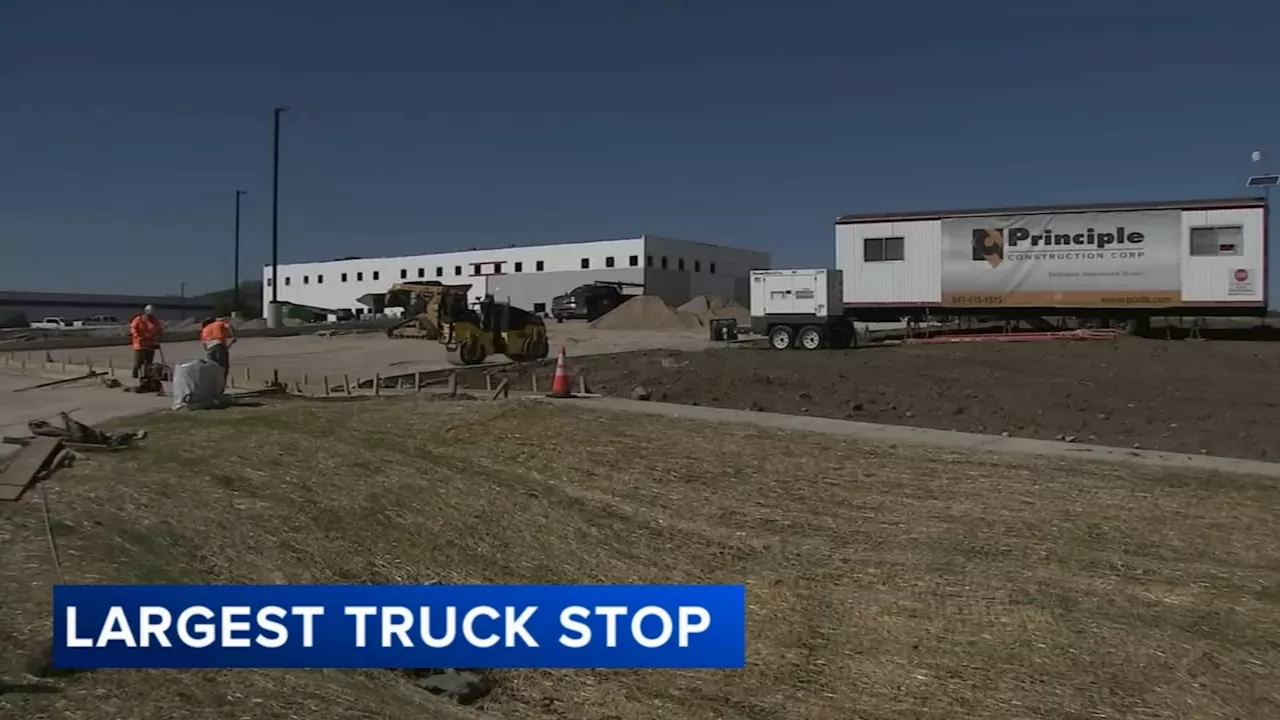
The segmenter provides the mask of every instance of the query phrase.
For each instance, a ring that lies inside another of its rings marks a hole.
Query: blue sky
[[[768,250],[782,267],[833,263],[833,217],[845,213],[979,206],[1244,195],[1252,149],[1280,149],[1277,36],[1280,2],[1170,3],[1151,13],[1152,3],[856,2],[737,3],[701,2],[332,1],[226,0],[216,3],[50,0],[8,0],[0,12],[0,289],[155,293],[200,292],[230,286],[234,190],[244,189],[243,277],[256,277],[269,257],[271,107],[284,103],[280,228],[281,262],[629,236],[647,232]]]

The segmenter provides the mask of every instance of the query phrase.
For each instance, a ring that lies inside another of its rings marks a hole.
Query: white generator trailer
[[[847,349],[856,342],[855,326],[845,315],[845,307],[842,301],[843,273],[835,269],[752,270],[750,278],[750,299],[751,325],[753,332],[768,336],[770,344],[774,349],[791,349],[817,350],[826,348]]]

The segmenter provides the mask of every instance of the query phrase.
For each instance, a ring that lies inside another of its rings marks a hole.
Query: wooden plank
[[[62,442],[60,438],[40,436],[35,438],[18,452],[6,468],[0,474],[0,500],[9,501],[17,500],[39,471],[58,450]]]

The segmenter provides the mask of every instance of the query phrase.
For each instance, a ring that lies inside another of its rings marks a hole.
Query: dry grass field
[[[1280,489],[1274,481],[850,443],[841,439],[565,408],[538,403],[438,402],[410,399],[319,404],[299,401],[202,413],[152,415],[127,424],[151,431],[144,448],[111,456],[92,455],[48,483],[49,507],[67,579],[72,582],[446,583],[745,582],[749,588],[749,668],[741,671],[501,671],[491,675],[498,689],[476,707],[452,707],[388,671],[95,672],[43,684],[21,679],[22,654],[48,636],[52,567],[38,494],[0,510],[1,677],[0,716],[18,718],[545,718],[1164,718],[1280,718]]]

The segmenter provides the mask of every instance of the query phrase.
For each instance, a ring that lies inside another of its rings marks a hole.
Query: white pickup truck
[[[70,329],[74,327],[74,324],[60,317],[49,316],[51,317],[45,317],[42,321],[29,323],[32,329],[50,329],[54,330],[63,329]]]
[[[106,315],[98,315],[85,319],[71,321],[61,317],[53,316],[45,317],[42,321],[30,323],[31,329],[61,330],[84,329],[118,326],[123,324],[116,316]]]

